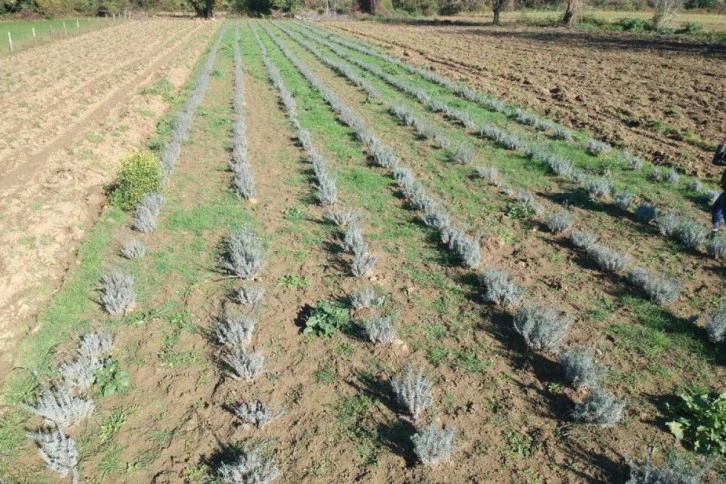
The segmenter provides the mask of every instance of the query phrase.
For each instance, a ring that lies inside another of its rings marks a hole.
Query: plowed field
[[[10,360],[14,338],[28,330],[27,320],[55,289],[75,250],[76,245],[97,215],[104,198],[104,186],[112,181],[117,163],[126,152],[139,148],[152,132],[155,123],[169,106],[158,96],[143,95],[142,90],[163,78],[170,82],[170,95],[182,84],[210,38],[214,25],[189,20],[154,19],[133,21],[0,58],[0,104],[4,107],[0,124],[0,346],[3,356],[2,369]]]
[[[446,26],[391,24],[379,28],[368,22],[332,23],[336,29],[376,43],[392,54],[497,95],[513,103],[529,107],[575,127],[588,129],[597,136],[614,144],[624,146],[657,162],[679,166],[692,173],[711,172],[709,144],[715,146],[724,136],[722,114],[726,108],[723,79],[726,75],[726,45],[699,42],[684,38],[602,33],[508,26],[502,27],[451,25]]]

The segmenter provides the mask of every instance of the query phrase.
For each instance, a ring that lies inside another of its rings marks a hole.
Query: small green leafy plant
[[[508,211],[507,216],[512,219],[524,219],[528,218],[534,214],[533,208],[528,204],[524,202],[519,201],[514,203],[509,207]]]
[[[127,211],[133,209],[145,194],[160,191],[162,186],[162,174],[159,162],[155,155],[147,150],[129,155],[123,160],[117,176],[116,185],[110,196],[109,201],[112,205]]]
[[[311,334],[323,337],[331,337],[337,329],[340,329],[349,323],[349,316],[348,309],[343,305],[339,303],[331,301],[319,301],[305,322],[304,334]]]
[[[301,289],[305,288],[310,284],[310,280],[304,276],[294,275],[284,275],[278,279],[277,283],[277,287],[284,287],[294,289]]]
[[[131,384],[131,376],[129,372],[120,369],[120,365],[118,361],[114,360],[110,360],[107,365],[99,369],[94,373],[96,380],[97,389],[96,394],[102,396],[109,396],[118,393],[123,393],[128,390]]]
[[[673,421],[667,423],[668,428],[676,438],[692,444],[694,450],[703,453],[726,455],[726,392],[720,394],[712,393],[704,393],[693,395],[682,394],[680,404],[676,410],[679,416]]]

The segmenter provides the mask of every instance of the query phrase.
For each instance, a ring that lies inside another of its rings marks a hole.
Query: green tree
[[[189,2],[198,17],[204,18],[208,19],[213,17],[213,11],[215,4],[215,0],[189,0]]]
[[[507,2],[507,0],[492,0],[493,20],[493,25],[500,25],[500,13]]]

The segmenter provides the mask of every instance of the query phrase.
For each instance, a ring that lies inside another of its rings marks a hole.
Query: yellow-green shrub
[[[123,160],[117,176],[117,182],[109,198],[111,204],[125,210],[132,210],[145,193],[160,191],[162,180],[162,174],[159,162],[156,156],[147,150],[129,155]]]

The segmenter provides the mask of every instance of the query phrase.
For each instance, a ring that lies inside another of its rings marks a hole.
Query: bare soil
[[[0,123],[0,346],[1,353],[0,374],[12,360],[14,341],[30,329],[28,323],[39,307],[55,290],[73,257],[76,245],[95,219],[105,199],[103,188],[113,180],[115,168],[124,155],[142,147],[168,105],[159,98],[140,94],[143,87],[165,77],[177,89],[182,85],[218,24],[179,19],[154,19],[127,22],[104,30],[42,46],[0,59],[0,101],[4,115]]]
[[[724,137],[722,115],[726,108],[721,81],[726,75],[726,45],[701,42],[684,37],[658,37],[650,35],[602,33],[515,26],[493,27],[489,26],[389,23],[378,25],[367,22],[336,22],[327,25],[377,44],[390,54],[461,81],[513,103],[529,108],[577,128],[586,128],[598,137],[646,156],[657,163],[673,164],[692,174],[716,173],[710,165],[711,153],[691,142],[674,140],[653,129],[652,122],[661,122],[684,133],[688,130],[714,146]]]

